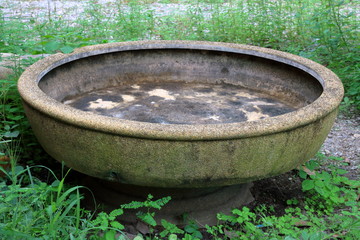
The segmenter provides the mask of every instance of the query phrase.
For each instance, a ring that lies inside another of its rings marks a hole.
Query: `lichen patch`
[[[134,96],[130,95],[121,95],[122,99],[126,102],[131,102],[135,100],[136,98]]]
[[[166,100],[176,100],[175,96],[170,94],[170,92],[164,89],[155,89],[153,90],[148,92],[149,96],[155,96],[163,98]]]
[[[101,99],[98,99],[94,101],[89,102],[89,104],[88,108],[93,109],[100,109],[98,108],[107,109],[111,109],[117,106],[118,104],[117,102],[109,101],[105,101],[100,98]]]

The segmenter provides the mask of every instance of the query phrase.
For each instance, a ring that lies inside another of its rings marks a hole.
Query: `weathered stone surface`
[[[92,176],[122,183],[146,186],[171,188],[194,187],[208,187],[238,184],[280,174],[290,170],[309,159],[317,152],[330,130],[336,116],[338,107],[343,95],[342,84],[334,73],[322,66],[309,60],[283,52],[251,46],[222,43],[183,41],[144,41],[138,42],[114,43],[81,48],[70,54],[56,54],[38,62],[27,69],[19,80],[18,88],[23,99],[27,115],[37,137],[46,151],[59,161],[63,161],[70,167]],[[107,87],[146,82],[162,82],[164,81],[220,84],[224,83],[265,92],[279,99],[285,99],[298,106],[297,110],[281,115],[260,120],[219,124],[167,124],[133,121],[116,118],[79,110],[61,103],[67,97]]]

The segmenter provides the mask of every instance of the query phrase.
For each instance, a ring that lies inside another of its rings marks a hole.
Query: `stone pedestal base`
[[[95,197],[96,203],[102,205],[100,210],[109,211],[120,207],[121,204],[129,203],[133,201],[145,201],[148,195],[151,194],[154,196],[154,200],[167,196],[171,196],[172,200],[160,210],[150,209],[156,213],[155,216],[159,224],[161,219],[165,219],[168,221],[178,225],[182,225],[189,221],[193,220],[200,225],[213,225],[217,224],[216,214],[219,213],[229,214],[233,208],[238,208],[245,204],[249,203],[254,200],[250,192],[251,183],[229,186],[213,188],[186,188],[176,189],[143,187],[116,183],[93,178],[87,177],[83,184],[91,189]],[[119,218],[123,221],[131,223],[136,222],[136,213],[140,211],[146,211],[146,209],[125,210],[125,213]],[[85,205],[95,207],[91,194],[87,195]],[[187,219],[183,220],[186,214]]]

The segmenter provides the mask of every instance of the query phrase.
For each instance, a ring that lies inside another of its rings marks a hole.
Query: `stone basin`
[[[139,41],[107,44],[83,47],[70,54],[56,54],[41,60],[28,68],[19,79],[18,86],[29,121],[36,136],[43,147],[52,157],[74,169],[91,176],[120,183],[151,187],[172,188],[199,188],[225,186],[243,183],[284,173],[309,160],[319,149],[331,128],[343,95],[343,87],[336,75],[326,68],[310,60],[283,52],[252,46],[224,43],[185,41]]]
[[[56,54],[39,61],[27,69],[19,79],[18,86],[27,116],[34,132],[41,145],[55,159],[80,172],[93,177],[89,182],[102,202],[118,208],[119,204],[145,197],[150,192],[160,197],[170,195],[178,199],[166,210],[173,217],[189,211],[196,220],[203,223],[216,223],[216,213],[223,210],[229,212],[230,208],[252,201],[248,182],[285,173],[310,159],[318,151],[330,130],[336,117],[343,94],[342,84],[335,74],[323,66],[307,59],[287,53],[259,47],[227,43],[184,41],[139,41],[105,44],[80,48],[69,54]]]

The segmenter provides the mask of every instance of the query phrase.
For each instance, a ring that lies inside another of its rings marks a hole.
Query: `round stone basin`
[[[309,160],[319,149],[331,128],[343,95],[342,84],[335,74],[323,66],[304,58],[275,50],[237,44],[187,41],[142,41],[98,45],[81,48],[70,54],[55,54],[36,63],[27,69],[19,79],[18,88],[23,100],[26,113],[35,134],[44,149],[54,158],[72,168],[88,175],[117,183],[158,188],[207,188],[239,184],[284,173]]]

